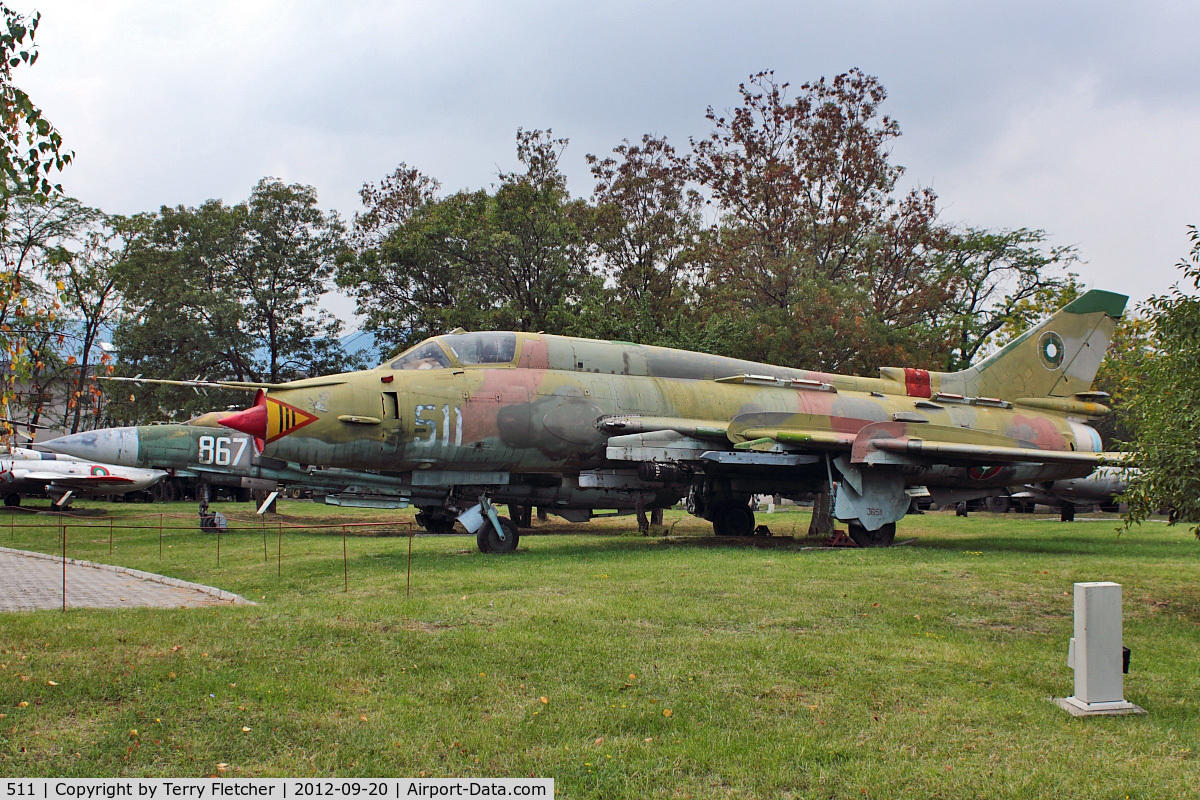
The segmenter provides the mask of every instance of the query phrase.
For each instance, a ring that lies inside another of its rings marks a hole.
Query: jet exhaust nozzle
[[[261,389],[256,393],[254,405],[249,408],[222,418],[218,421],[220,425],[245,433],[253,437],[261,450],[262,444],[267,439],[268,419],[268,412],[265,392]]]

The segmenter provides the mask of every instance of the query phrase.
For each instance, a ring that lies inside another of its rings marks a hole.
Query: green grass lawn
[[[0,616],[0,776],[205,776],[228,764],[226,774],[245,776],[542,776],[555,778],[559,798],[713,797],[1195,797],[1200,776],[1200,545],[1185,528],[1151,523],[1117,538],[1112,521],[1063,523],[1045,517],[930,514],[904,519],[897,538],[919,537],[912,545],[880,550],[812,550],[789,538],[718,541],[701,522],[670,511],[668,540],[630,535],[631,519],[540,526],[512,556],[481,556],[470,537],[417,537],[412,545],[412,599],[405,599],[407,537],[348,537],[349,591],[344,591],[341,532],[283,532],[281,577],[276,575],[277,532],[252,532],[225,534],[218,568],[214,537],[196,532],[192,504],[171,505],[161,560],[157,529],[125,530],[121,521],[165,507],[116,505],[112,556],[106,517],[67,531],[71,556],[141,568],[228,589],[259,604],[178,610],[48,611]],[[1109,579],[1124,584],[1124,636],[1134,655],[1124,694],[1149,716],[1075,719],[1045,700],[1074,690],[1065,655],[1072,628],[1072,583]],[[0,545],[58,553],[57,532],[2,515]],[[288,521],[388,519],[387,515],[284,501],[281,515]],[[758,516],[779,536],[807,529],[806,511]]]

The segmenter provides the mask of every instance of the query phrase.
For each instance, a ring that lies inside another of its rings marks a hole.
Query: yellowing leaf
[[[139,735],[137,729],[130,729],[129,734],[130,738],[135,738]]]
[[[17,704],[17,707],[22,708],[28,707],[29,703],[26,701],[22,701]]]
[[[59,685],[58,683],[52,680],[48,680],[47,683],[50,686],[55,686]]]
[[[242,730],[244,732],[249,732],[252,730],[248,727],[243,725]]]
[[[366,715],[360,715],[359,719],[362,721],[366,722],[368,720],[367,719]]]
[[[673,715],[673,711],[669,708],[665,708],[663,711],[663,716],[666,717],[670,717]]]
[[[548,704],[548,699],[546,696],[542,696],[538,698],[542,704]]]

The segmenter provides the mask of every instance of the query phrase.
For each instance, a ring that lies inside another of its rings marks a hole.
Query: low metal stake
[[[109,523],[109,528],[110,538],[109,544],[110,546],[109,551],[111,556],[113,552],[113,521],[110,516]]]
[[[281,556],[282,534],[282,524],[278,522],[277,556],[277,577],[281,577]]]
[[[60,521],[60,532],[62,544],[62,610],[66,612],[66,573],[67,569],[66,554],[67,547],[66,542],[65,526],[62,526]]]
[[[219,526],[215,528],[216,534],[216,561],[218,568],[220,563],[220,528]]]
[[[410,598],[411,594],[411,570],[412,548],[412,543],[414,534],[414,530],[411,524],[410,525],[409,534],[407,568],[406,591],[406,599]]]
[[[344,592],[348,592],[348,569],[347,554],[346,531],[345,524],[342,527],[343,551],[344,581]]]

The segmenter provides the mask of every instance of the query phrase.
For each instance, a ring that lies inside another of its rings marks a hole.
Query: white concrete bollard
[[[1074,636],[1069,642],[1068,665],[1074,669],[1074,696],[1058,699],[1054,701],[1075,716],[1147,713],[1123,698],[1123,663],[1121,585],[1113,582],[1085,582],[1074,584]]]

